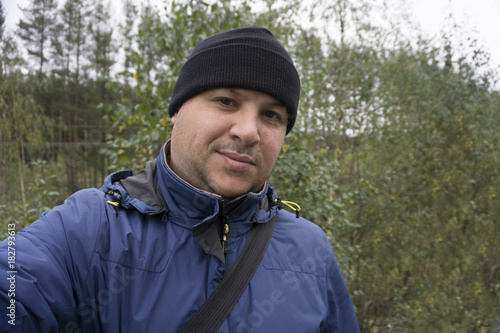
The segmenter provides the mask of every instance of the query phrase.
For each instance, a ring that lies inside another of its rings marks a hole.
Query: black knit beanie
[[[251,26],[218,33],[200,42],[194,49],[181,70],[174,88],[168,111],[170,116],[174,115],[180,108],[185,101],[207,90],[218,88],[234,88],[249,89],[266,93],[272,96],[285,105],[288,113],[287,133],[292,129],[296,118],[300,92],[300,79],[292,60],[285,48],[276,40],[271,32],[267,29],[256,26]]]

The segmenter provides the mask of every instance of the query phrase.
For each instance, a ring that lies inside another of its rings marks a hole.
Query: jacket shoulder
[[[92,226],[93,225],[98,227],[99,223],[87,223],[90,221],[99,222],[103,216],[103,209],[105,206],[105,196],[106,194],[94,188],[80,190],[66,198],[63,204],[43,213],[38,221],[34,222],[33,224],[41,223],[45,221],[52,224],[56,222],[59,223],[68,224],[72,222],[77,223],[81,222],[86,225]]]
[[[269,245],[275,255],[265,257],[262,263],[267,269],[277,269],[315,275],[319,277],[327,277],[327,273],[328,265],[335,261],[328,238],[322,229],[317,225],[302,217],[298,218],[293,214],[284,210],[279,210],[271,242]]]
[[[317,241],[320,239],[326,238],[326,234],[320,226],[302,217],[297,218],[295,214],[282,209],[278,211],[277,222],[278,228],[285,228],[288,232],[291,237],[299,237],[306,241],[315,239]]]

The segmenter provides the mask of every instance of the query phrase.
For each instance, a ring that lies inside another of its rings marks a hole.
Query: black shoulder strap
[[[271,238],[276,218],[276,214],[268,223],[254,223],[250,236],[246,242],[242,251],[229,271],[224,277],[218,286],[185,326],[181,333],[195,333],[204,332],[209,333],[217,331],[232,310],[247,287],[264,256]]]

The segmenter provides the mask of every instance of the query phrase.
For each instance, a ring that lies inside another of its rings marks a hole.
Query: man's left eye
[[[280,120],[281,118],[281,117],[278,112],[273,111],[269,110],[264,112],[265,117],[272,119],[275,119]]]
[[[218,99],[218,102],[226,106],[228,106],[232,104],[234,102],[230,99],[228,98],[224,98],[222,97]]]

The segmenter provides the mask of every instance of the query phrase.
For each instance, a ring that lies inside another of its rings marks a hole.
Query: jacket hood
[[[169,212],[157,181],[157,173],[156,160],[147,161],[144,168],[136,174],[131,170],[124,170],[112,173],[105,178],[103,185],[100,190],[110,194],[116,193],[119,198],[119,202],[122,207],[126,209],[135,209],[142,213],[152,215],[165,213]]]

